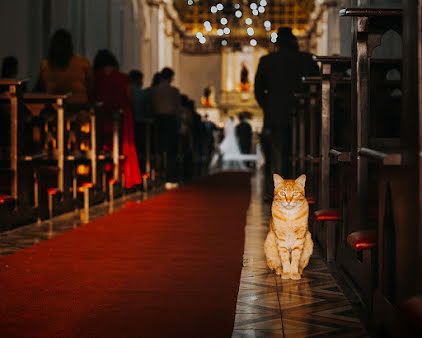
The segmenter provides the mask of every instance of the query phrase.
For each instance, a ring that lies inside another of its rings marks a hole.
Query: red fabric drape
[[[134,126],[132,110],[127,95],[128,89],[130,82],[129,76],[114,69],[108,73],[102,69],[95,72],[95,97],[97,101],[103,102],[103,108],[105,112],[111,112],[123,109],[123,122],[121,142],[122,144],[122,152],[126,159],[123,164],[123,171],[125,178],[125,184],[126,188],[130,188],[137,184],[141,184],[142,180],[136,150],[134,134]],[[103,127],[104,134],[105,146],[111,147],[108,141],[112,139],[111,135],[107,135],[113,130],[110,126],[111,119],[105,118]]]

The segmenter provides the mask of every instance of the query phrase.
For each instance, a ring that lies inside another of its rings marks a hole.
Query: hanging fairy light
[[[225,32],[223,33],[227,35],[230,34],[230,29],[227,27],[225,27],[223,31]]]
[[[221,11],[222,10],[224,9],[224,6],[220,3],[219,2],[216,6],[217,10]]]
[[[262,14],[263,13],[265,12],[265,7],[261,6],[258,8],[258,12]]]
[[[250,36],[254,35],[254,29],[252,27],[248,27],[247,30],[248,35]]]
[[[254,47],[257,45],[257,41],[255,39],[251,39],[250,41],[250,45]]]
[[[251,3],[250,6],[251,11],[252,10],[256,10],[257,8],[257,4],[255,3]]]
[[[258,10],[256,9],[255,8],[252,12],[253,15],[256,16],[259,14]]]
[[[247,25],[251,25],[252,23],[252,19],[248,18],[245,20],[245,22]]]
[[[235,15],[237,18],[241,18],[242,16],[242,12],[240,10],[236,10]]]
[[[227,40],[222,40],[221,43],[222,46],[227,46],[228,42],[227,44]]]
[[[224,18],[221,18],[220,22],[222,25],[226,25],[228,22],[227,18],[223,17]]]
[[[193,5],[194,4],[193,0],[188,0],[188,2],[187,2],[189,6]]]
[[[260,3],[261,6],[265,7],[267,5],[267,1],[265,0],[261,0]]]
[[[216,6],[212,6],[210,9],[211,13],[212,13],[214,14],[218,11]]]
[[[218,36],[222,36],[224,33],[223,28],[222,30],[221,28],[217,30],[217,34]]]
[[[277,42],[277,38],[278,36],[276,32],[272,32],[271,35],[271,41],[272,43],[276,43]]]
[[[200,38],[199,41],[202,45],[203,44],[206,42],[206,38],[204,36]]]

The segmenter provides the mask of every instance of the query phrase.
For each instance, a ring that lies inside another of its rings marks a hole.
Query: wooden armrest
[[[362,17],[401,17],[403,12],[401,9],[397,9],[365,8],[344,8],[339,11],[339,15],[341,16]]]
[[[359,155],[378,161],[382,164],[386,166],[397,166],[402,164],[402,154],[398,153],[390,153],[390,154],[379,151],[374,149],[366,148],[361,148],[359,151]]]

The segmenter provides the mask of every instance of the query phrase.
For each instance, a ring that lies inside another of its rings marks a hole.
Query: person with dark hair
[[[171,85],[174,75],[174,71],[169,68],[164,68],[161,72],[161,79],[159,84],[153,87],[151,92],[152,104],[155,120],[157,124],[159,133],[159,141],[160,151],[166,154],[167,163],[166,174],[166,182],[165,187],[168,189],[174,188],[178,186],[177,167],[177,148],[178,124],[181,113],[181,100],[179,90]]]
[[[36,90],[44,91],[53,94],[63,94],[71,92],[72,95],[67,102],[71,104],[85,105],[91,102],[93,87],[93,73],[91,65],[87,58],[83,56],[74,54],[72,38],[70,33],[63,29],[59,29],[53,35],[51,39],[47,58],[41,62],[38,84],[36,86]]]
[[[261,138],[266,161],[265,171],[267,180],[266,189],[272,192],[272,173],[279,173],[283,178],[291,178],[289,158],[292,148],[291,141],[292,112],[294,101],[294,94],[298,87],[301,76],[304,76],[311,68],[308,63],[309,61],[299,50],[296,37],[292,33],[291,28],[285,27],[281,27],[278,31],[277,44],[278,50],[262,57],[261,56],[255,78],[255,97],[258,103],[264,112],[264,118]]]
[[[8,56],[3,59],[1,69],[1,78],[7,78],[11,79],[13,78],[17,78],[18,70],[18,61],[16,57],[12,56]],[[10,88],[7,86],[0,86],[0,93],[1,93],[8,90]]]
[[[122,152],[126,157],[123,167],[123,172],[125,176],[125,182],[126,188],[130,188],[141,183],[141,176],[135,143],[133,114],[130,102],[131,93],[130,80],[129,76],[119,71],[117,60],[111,52],[106,50],[102,50],[97,53],[94,63],[95,71],[94,77],[95,89],[95,98],[98,102],[102,102],[103,115],[101,124],[103,128],[103,143],[99,148],[104,150],[108,150],[112,149],[112,136],[113,124],[112,119],[115,112],[123,111],[122,122],[123,126],[121,140],[122,148]]]
[[[3,59],[2,63],[1,72],[1,77],[4,78],[16,78],[18,73],[18,61],[16,57],[12,56],[8,56]]]

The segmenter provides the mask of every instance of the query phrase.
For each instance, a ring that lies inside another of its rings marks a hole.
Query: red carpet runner
[[[250,195],[249,178],[247,174],[228,173],[212,176],[119,211],[49,240],[11,255],[0,258],[0,337],[50,337],[54,336],[97,337],[231,337],[241,268],[244,239],[244,228]]]

